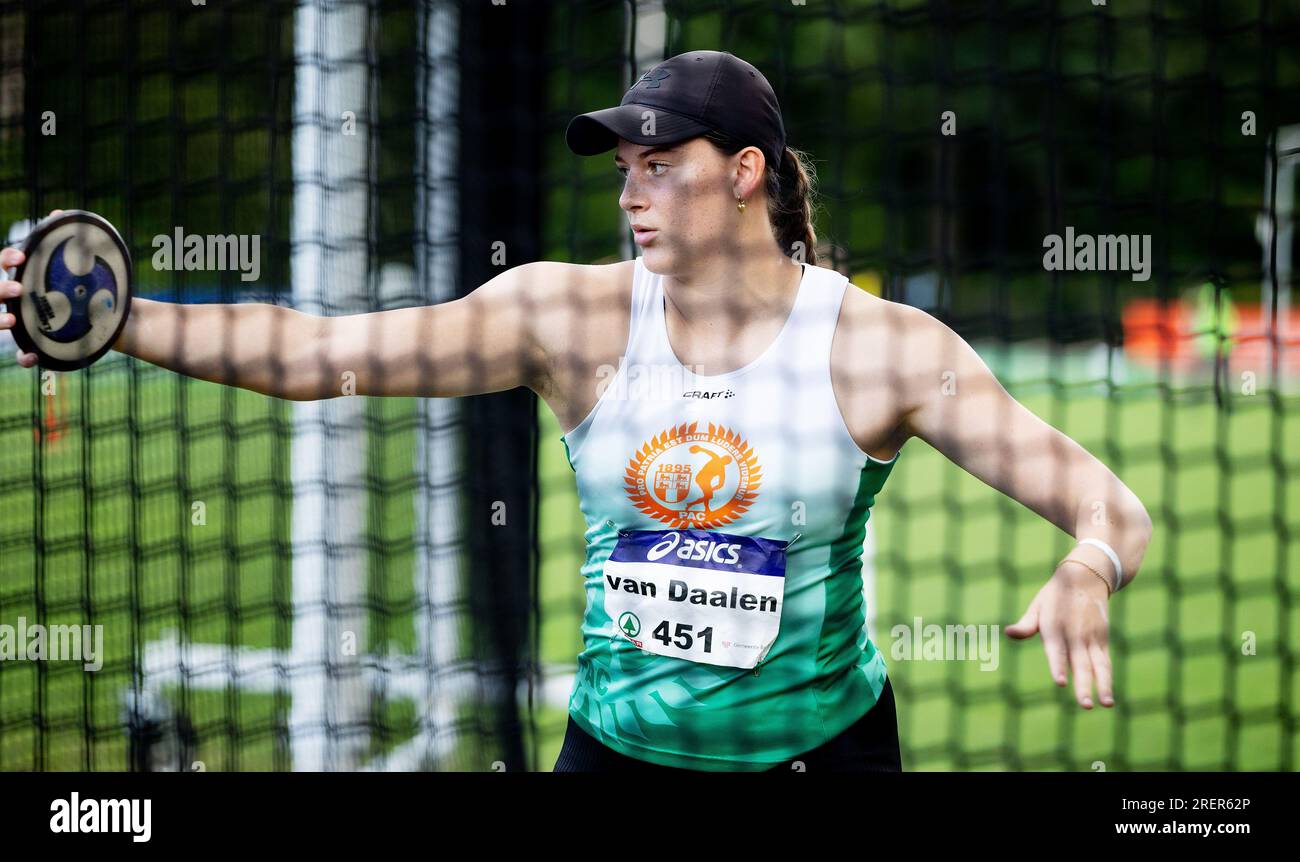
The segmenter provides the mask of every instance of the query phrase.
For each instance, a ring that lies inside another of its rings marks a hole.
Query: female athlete
[[[337,397],[346,370],[361,395],[451,397],[528,387],[547,403],[561,424],[586,523],[584,646],[569,706],[569,725],[555,771],[896,771],[901,769],[894,702],[883,656],[866,634],[860,559],[867,517],[905,443],[913,436],[1079,540],[1006,634],[1019,640],[1040,633],[1052,679],[1063,687],[1070,672],[1080,706],[1114,705],[1107,622],[1108,597],[1136,575],[1153,527],[1141,502],[1104,464],[1011,398],[967,342],[922,310],[874,297],[816,262],[809,175],[801,154],[788,147],[776,95],[758,69],[731,54],[697,50],[663,61],[634,84],[619,106],[576,117],[567,131],[568,146],[581,156],[609,152],[625,181],[619,200],[642,256],[606,266],[537,262],[507,270],[462,298],[442,305],[322,318],[267,304],[190,306],[138,299],[114,349],[183,374],[295,401]],[[21,251],[5,249],[4,267],[22,262]],[[17,297],[20,284],[5,280],[0,296]]]

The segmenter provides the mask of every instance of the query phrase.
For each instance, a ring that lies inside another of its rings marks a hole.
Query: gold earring
[[[737,208],[739,212],[743,213],[745,211],[746,205],[743,200],[738,198]]]

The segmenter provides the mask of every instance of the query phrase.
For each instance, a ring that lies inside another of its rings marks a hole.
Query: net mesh
[[[1118,709],[1085,713],[1050,682],[1039,641],[1001,643],[996,666],[906,657],[927,626],[1010,624],[1073,544],[1066,534],[913,439],[872,511],[864,553],[868,625],[898,695],[902,759],[907,769],[1296,769],[1296,546],[1298,325],[1288,303],[1300,77],[1293,53],[1300,15],[1292,5],[1256,0],[1217,3],[715,2],[228,2],[206,5],[0,2],[0,198],[12,241],[53,207],[92,209],[114,222],[130,245],[138,296],[196,305],[268,303],[338,315],[455,301],[504,267],[533,260],[609,264],[632,256],[611,160],[571,156],[563,132],[573,114],[611,105],[656,60],[700,47],[730,51],[762,69],[780,97],[790,144],[811,154],[818,175],[818,263],[844,272],[858,289],[929,311],[967,339],[1016,399],[1094,453],[1139,495],[1157,526],[1139,578],[1110,605]],[[550,769],[559,750],[581,640],[583,525],[559,419],[525,389],[461,399],[341,398],[318,408],[188,378],[115,352],[82,373],[43,375],[17,367],[5,348],[0,368],[0,626],[102,625],[102,668],[87,674],[81,662],[0,660],[0,770]],[[1045,236],[1150,236],[1145,281],[1127,271],[1045,270]],[[166,265],[158,250],[177,235],[258,237],[258,272]]]

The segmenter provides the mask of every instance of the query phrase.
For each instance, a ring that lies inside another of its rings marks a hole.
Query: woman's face
[[[627,213],[630,226],[644,229],[633,233],[648,270],[663,275],[681,275],[706,264],[714,257],[739,255],[736,193],[744,180],[739,154],[728,156],[700,137],[676,144],[660,148],[621,140],[614,161],[625,182],[618,204]]]

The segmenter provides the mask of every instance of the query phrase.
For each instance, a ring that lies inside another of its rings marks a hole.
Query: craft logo
[[[709,423],[707,431],[698,430],[699,422],[670,427],[642,445],[629,461],[625,476],[625,489],[630,499],[642,513],[674,528],[712,529],[735,521],[747,511],[757,496],[762,476],[757,454],[738,434],[724,427]]]

